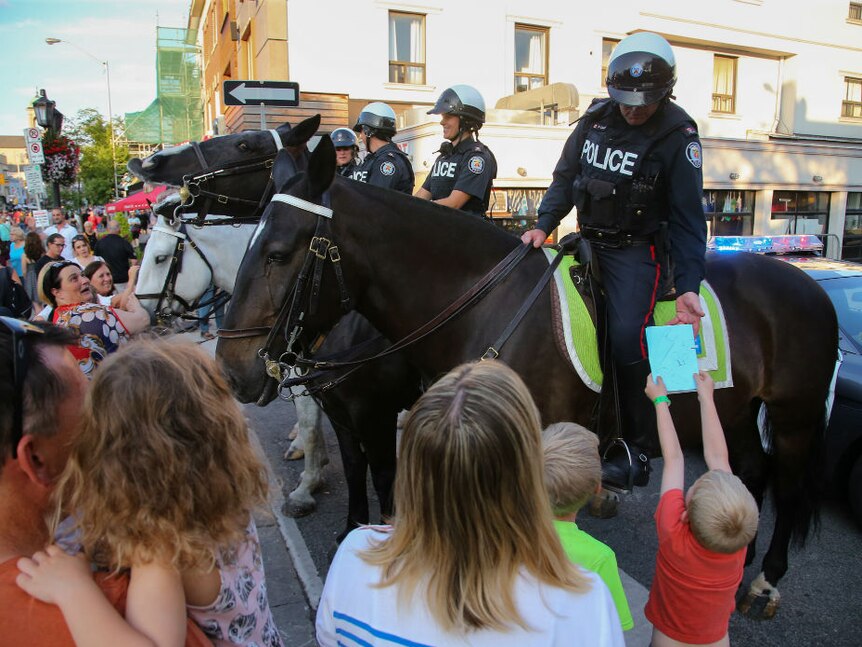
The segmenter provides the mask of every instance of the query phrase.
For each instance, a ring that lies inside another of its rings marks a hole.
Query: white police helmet
[[[609,61],[606,83],[610,96],[620,104],[635,106],[652,104],[659,101],[669,95],[677,80],[675,57],[669,43],[660,35],[648,32],[639,32],[622,40],[613,51]]]
[[[364,126],[370,130],[372,135],[380,134],[387,138],[393,137],[396,133],[395,122],[396,117],[395,113],[391,107],[385,103],[381,102],[374,102],[365,106],[361,112],[353,129],[355,131],[362,131]]]
[[[443,91],[434,106],[427,114],[451,114],[472,121],[479,128],[485,121],[485,104],[481,95],[474,87],[467,85],[455,85]]]

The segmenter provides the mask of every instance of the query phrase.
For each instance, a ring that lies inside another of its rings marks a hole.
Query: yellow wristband
[[[670,401],[669,397],[665,395],[663,395],[656,397],[653,401],[654,405],[657,405],[661,403],[667,403],[670,407]]]

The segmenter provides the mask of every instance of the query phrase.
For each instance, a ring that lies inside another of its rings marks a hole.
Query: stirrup
[[[603,472],[602,487],[614,492],[625,494],[631,494],[635,486],[636,476],[643,472],[645,482],[636,484],[640,486],[648,484],[651,469],[648,456],[642,451],[637,454],[633,454],[629,445],[623,438],[617,437],[612,440],[603,453],[601,458],[603,466]],[[604,477],[604,465],[609,462],[608,457],[614,453],[613,450],[621,446],[628,464],[627,476],[624,484],[614,482],[612,483],[605,482]]]

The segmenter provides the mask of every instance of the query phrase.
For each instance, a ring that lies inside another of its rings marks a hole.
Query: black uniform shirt
[[[368,154],[362,164],[355,168],[349,178],[377,186],[397,190],[412,195],[414,187],[414,176],[412,168],[406,155],[392,142],[388,142],[373,153]]]
[[[664,194],[661,199],[667,206],[667,213],[662,219],[667,221],[674,269],[674,279],[678,294],[690,291],[697,292],[705,273],[706,226],[702,205],[702,149],[693,120],[676,104],[670,103],[665,105],[645,124],[636,128],[647,129],[655,127],[665,119],[681,119],[680,125],[656,143],[650,151],[648,163],[660,169]],[[541,203],[536,228],[550,233],[575,204],[574,183],[582,173],[581,164],[588,163],[600,168],[618,172],[622,180],[631,165],[623,153],[617,155],[610,145],[603,153],[586,141],[582,131],[587,126],[611,145],[618,132],[632,128],[624,120],[616,103],[610,109],[602,112],[603,116],[595,120],[583,119],[568,139],[553,174],[553,180]]]
[[[492,183],[496,176],[497,167],[494,155],[484,144],[471,138],[460,142],[449,155],[441,153],[435,161],[431,171],[424,181],[422,188],[430,192],[432,201],[448,197],[455,189],[470,195],[470,199],[460,208],[464,211],[484,215],[488,207]]]
[[[351,160],[351,161],[344,165],[337,167],[336,171],[339,175],[353,179],[353,173],[359,169],[359,165],[357,164],[355,160]]]

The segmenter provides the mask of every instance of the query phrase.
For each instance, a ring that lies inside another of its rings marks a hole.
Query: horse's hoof
[[[283,510],[286,515],[293,518],[297,518],[309,515],[316,510],[316,501],[312,498],[294,498],[289,496],[287,501],[284,506]]]
[[[747,593],[742,599],[737,606],[740,613],[752,619],[760,619],[767,620],[771,619],[776,615],[780,602],[780,594],[777,589],[767,582],[762,572],[752,583]]]
[[[291,447],[284,452],[283,459],[287,461],[293,461],[303,459],[305,456],[303,449],[295,449]]]
[[[589,508],[590,515],[596,518],[604,519],[611,518],[617,515],[620,500],[617,494],[606,489],[603,489],[591,498]]]

